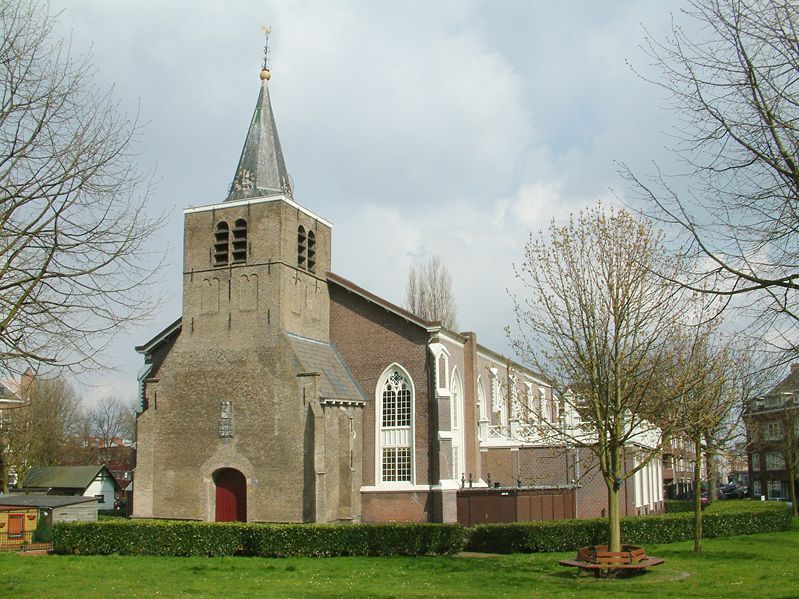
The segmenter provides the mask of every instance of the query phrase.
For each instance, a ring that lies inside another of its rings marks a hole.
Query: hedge
[[[570,551],[582,546],[607,543],[607,518],[558,521],[479,525],[471,528],[467,550],[503,553]],[[783,505],[778,504],[769,509],[746,509],[703,514],[703,536],[707,538],[784,531],[791,529],[791,512]],[[668,543],[693,539],[694,529],[693,514],[683,513],[641,516],[621,518],[621,535],[624,542],[639,545]]]
[[[580,546],[607,543],[607,519],[591,519],[479,525],[470,529],[454,524],[260,524],[110,519],[96,522],[58,523],[53,526],[53,548],[56,553],[182,556],[210,556],[243,555],[267,557],[308,556],[327,557],[331,556],[452,555],[464,549],[494,553],[570,551]],[[743,507],[739,509],[703,513],[704,537],[730,536],[790,530],[791,513],[784,504],[772,504]],[[623,518],[621,524],[623,542],[642,545],[667,543],[693,539],[693,513],[674,513]]]
[[[683,500],[664,500],[664,511],[667,513],[671,513],[694,512],[694,501],[690,499]],[[704,509],[705,505],[703,503],[702,508]]]
[[[244,555],[268,557],[311,556],[367,556],[453,554],[463,550],[465,542],[465,528],[455,524],[411,524],[349,525],[212,523],[134,520],[107,520],[98,522],[58,523],[54,526],[54,552],[59,553],[181,556],[207,556]]]

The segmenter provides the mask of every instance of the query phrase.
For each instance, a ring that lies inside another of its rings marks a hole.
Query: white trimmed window
[[[487,414],[486,399],[481,377],[478,375],[477,386],[477,396],[478,412],[480,420],[487,420]]]
[[[414,389],[410,378],[402,368],[396,365],[389,368],[382,376],[377,390],[378,402],[378,461],[379,483],[412,482],[413,446],[413,423]]]
[[[781,453],[777,452],[766,452],[766,470],[781,470],[785,468],[785,461],[784,457]]]
[[[550,421],[550,416],[546,398],[546,391],[543,387],[539,387],[539,407],[542,421]]]
[[[521,407],[518,389],[517,380],[515,376],[511,376],[509,379],[510,390],[511,406],[511,418],[519,421],[521,413]]]
[[[761,484],[760,480],[754,480],[752,485],[753,489],[753,493],[756,497],[761,495]]]
[[[752,453],[752,470],[755,471],[759,471],[760,469],[760,457],[759,453]]]
[[[782,481],[769,480],[767,483],[768,495],[768,499],[780,499],[785,498],[784,490]]]
[[[524,419],[527,421],[532,421],[534,420],[533,416],[535,407],[534,404],[534,398],[532,386],[532,382],[524,381],[525,391],[525,415]]]
[[[449,369],[448,354],[444,349],[438,356],[436,361],[437,367],[437,385],[439,390],[444,391],[448,389]]]
[[[452,479],[459,480],[463,474],[465,458],[464,447],[463,420],[463,398],[462,387],[459,375],[457,369],[453,369],[453,373],[450,386],[451,394],[451,420],[452,442]]]
[[[782,437],[782,426],[780,421],[770,421],[766,423],[764,434],[766,440],[780,440]]]
[[[496,413],[501,411],[501,404],[499,388],[498,372],[496,368],[490,368],[489,370],[491,377],[491,392],[492,412]]]

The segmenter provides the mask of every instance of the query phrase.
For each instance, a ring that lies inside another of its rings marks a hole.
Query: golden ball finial
[[[266,81],[270,80],[271,76],[271,74],[269,70],[265,68],[261,70],[260,74],[260,78],[262,81]]]

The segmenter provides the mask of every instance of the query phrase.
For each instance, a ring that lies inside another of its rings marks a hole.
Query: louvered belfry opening
[[[214,244],[213,253],[214,265],[218,266],[223,265],[227,265],[229,262],[229,227],[226,221],[222,221],[217,224],[214,236]]]
[[[309,230],[307,234],[307,270],[312,273],[315,272],[315,266],[316,262],[315,255],[316,251],[315,248],[316,244],[315,235],[313,231]]]
[[[306,269],[307,251],[307,244],[308,238],[304,228],[301,224],[298,228],[297,241],[297,264],[300,269]]]
[[[243,219],[237,219],[234,224],[233,232],[232,253],[233,263],[241,263],[246,262],[247,258],[248,243],[247,234],[247,221]]]

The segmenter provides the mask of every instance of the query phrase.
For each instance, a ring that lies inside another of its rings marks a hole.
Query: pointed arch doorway
[[[213,475],[216,499],[215,504],[215,522],[235,521],[247,522],[246,478],[240,471],[230,468],[224,468],[216,471]]]

